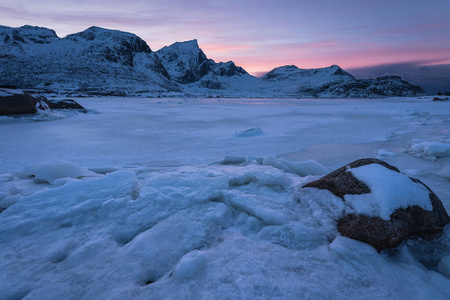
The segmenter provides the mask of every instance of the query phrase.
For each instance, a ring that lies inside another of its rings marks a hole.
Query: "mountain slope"
[[[355,78],[350,74],[341,69],[339,66],[335,65],[325,68],[313,69],[301,69],[292,65],[276,68],[269,72],[260,79],[265,84],[265,88],[276,94],[295,95],[302,95],[306,90],[315,89],[327,84],[344,84],[355,80]]]
[[[403,80],[398,76],[384,76],[373,79],[356,79],[349,82],[340,84],[332,83],[326,84],[315,89],[305,90],[304,93],[316,95],[320,97],[345,97],[349,98],[374,97],[402,97],[424,95],[425,91],[421,88],[413,85]]]
[[[103,29],[98,27],[91,27],[82,32],[70,35],[64,38],[58,38],[52,30],[38,27],[26,26],[15,28],[0,26],[0,75],[2,79],[1,84],[11,84],[26,88],[35,88],[58,89],[86,94],[125,94],[142,91],[180,91],[178,85],[171,81],[170,77],[157,56],[143,40],[133,34],[114,30]]]
[[[246,88],[248,80],[259,85],[259,79],[247,73],[243,68],[236,66],[233,61],[216,63],[214,60],[208,58],[199,46],[197,40],[182,42],[177,42],[169,46],[164,47],[156,52],[173,80],[183,85],[183,89],[187,92],[195,94],[199,94],[218,93],[229,96],[236,95],[241,96],[247,93]]]
[[[272,92],[274,96],[281,96],[285,95],[305,97],[373,97],[396,96],[412,96],[426,94],[421,88],[410,84],[397,76],[387,76],[374,79],[367,79],[363,80],[357,79],[352,75],[336,65],[324,68],[312,69],[300,69],[293,65],[276,68],[265,75],[260,80],[265,83],[264,89],[269,93]]]
[[[177,42],[169,46],[167,46],[157,51],[156,53],[168,71],[172,79],[180,83],[191,83],[197,81],[207,74],[212,70],[214,64],[213,60],[207,58],[203,51],[198,46],[197,40],[191,40],[193,41]]]

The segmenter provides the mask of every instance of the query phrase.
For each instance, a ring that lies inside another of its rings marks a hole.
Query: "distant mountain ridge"
[[[206,56],[199,46],[197,40],[178,42],[153,52],[144,40],[131,33],[94,27],[89,28],[82,32],[69,35],[60,39],[53,30],[45,28],[26,25],[19,28],[0,26],[0,85],[12,85],[49,92],[54,92],[72,95],[106,95],[151,96],[160,95],[250,97],[372,97],[395,96],[413,96],[426,94],[421,88],[411,85],[397,76],[387,76],[374,79],[359,80],[338,66],[334,65],[326,68],[310,69],[301,69],[293,65],[278,67],[259,78],[254,77],[231,61],[218,63]]]

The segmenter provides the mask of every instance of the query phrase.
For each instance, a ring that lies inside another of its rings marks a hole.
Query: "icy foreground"
[[[450,229],[446,227],[442,236],[434,241],[409,241],[396,250],[379,253],[369,245],[342,237],[337,233],[336,224],[342,201],[328,191],[299,187],[325,173],[361,157],[378,157],[426,183],[441,199],[446,209],[450,210],[450,150],[446,150],[450,140],[448,103],[437,103],[427,99],[310,101],[296,100],[205,100],[97,99],[77,99],[85,108],[97,110],[99,114],[76,114],[68,118],[38,123],[26,118],[0,117],[1,153],[0,192],[0,299],[161,299],[284,298],[359,299],[363,298],[446,299],[450,298]],[[365,177],[370,170],[360,168],[358,176]]]

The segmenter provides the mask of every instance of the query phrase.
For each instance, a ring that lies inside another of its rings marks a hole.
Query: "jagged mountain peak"
[[[182,84],[193,83],[198,81],[208,74],[212,74],[216,76],[230,77],[231,76],[240,76],[244,74],[248,74],[244,69],[235,65],[233,61],[216,63],[213,59],[208,59],[198,44],[198,40],[194,39],[189,41],[181,42],[177,42],[169,46],[164,47],[156,52],[169,73],[172,79]]]
[[[193,39],[193,40],[184,41],[180,42],[176,42],[169,46],[165,46],[167,47],[180,48],[189,48],[200,49],[198,43],[197,39]]]
[[[341,68],[341,67],[337,65],[333,65],[327,68],[323,68],[324,70],[329,69],[331,71],[332,75],[345,76],[353,77],[353,75],[352,75]]]
[[[207,58],[203,51],[199,48],[197,40],[196,39],[184,42],[177,42],[169,46],[166,46],[156,52],[162,62],[170,75],[172,79],[180,83],[191,83],[197,81],[209,72],[211,71],[214,61]]]
[[[242,76],[240,75],[248,74],[242,67],[236,66],[234,62],[233,61],[230,61],[226,62],[221,62],[216,64],[213,73],[215,75],[228,77],[235,76]]]
[[[201,61],[206,60],[206,56],[200,48],[196,39],[183,42],[176,42],[170,45],[171,46],[166,46],[157,51],[158,55],[166,60],[170,61],[182,59],[184,63],[188,62],[192,60],[200,59]]]

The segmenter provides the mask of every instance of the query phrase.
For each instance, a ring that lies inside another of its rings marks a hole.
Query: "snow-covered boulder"
[[[344,236],[370,244],[378,250],[382,250],[398,246],[403,240],[409,237],[421,237],[441,233],[445,225],[449,223],[450,219],[440,199],[424,184],[420,181],[400,173],[398,169],[380,160],[368,158],[355,161],[330,173],[315,181],[306,184],[303,188],[313,188],[326,189],[343,200],[346,208],[337,222],[338,231]]]
[[[20,90],[12,89],[0,89],[0,115],[28,114],[34,114],[38,112],[38,110],[45,111],[50,111],[49,103],[46,98],[42,97],[35,97],[31,95],[27,94]]]

